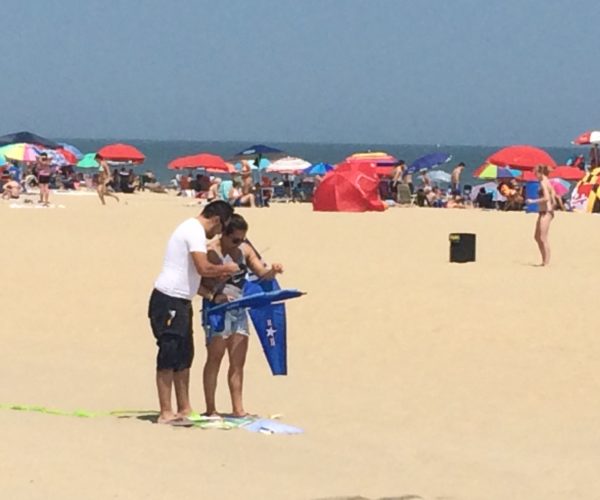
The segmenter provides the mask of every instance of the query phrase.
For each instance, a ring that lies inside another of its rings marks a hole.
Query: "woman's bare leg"
[[[206,407],[206,414],[211,415],[217,414],[215,398],[219,368],[226,349],[226,340],[219,336],[215,336],[210,341],[207,347],[207,357],[203,372],[203,384]]]
[[[106,203],[105,204],[104,194],[104,188],[102,185],[98,185],[97,188],[97,192],[101,202],[104,206]]]
[[[549,265],[551,256],[551,252],[548,238],[549,228],[554,216],[552,213],[546,213],[541,215],[539,220],[540,230],[540,238],[542,253],[543,262],[541,263],[545,266]]]
[[[542,265],[545,260],[545,249],[541,239],[541,222],[542,214],[539,214],[536,223],[534,235],[534,239],[536,242],[538,246],[542,259]]]
[[[235,333],[227,341],[227,347],[229,358],[228,382],[232,404],[232,412],[234,416],[245,416],[246,414],[243,405],[242,390],[243,392],[243,376],[244,368],[248,346],[248,336]]]

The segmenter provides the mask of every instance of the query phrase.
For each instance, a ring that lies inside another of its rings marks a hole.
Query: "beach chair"
[[[397,203],[400,205],[412,205],[413,201],[409,186],[406,184],[397,184]]]

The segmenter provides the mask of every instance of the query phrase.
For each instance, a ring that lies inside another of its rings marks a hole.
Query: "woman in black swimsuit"
[[[39,202],[45,206],[49,206],[49,186],[52,172],[51,167],[50,159],[46,153],[41,153],[38,159],[37,180],[39,186],[40,194],[40,198]]]
[[[537,203],[539,208],[539,213],[534,234],[534,238],[539,248],[542,259],[542,266],[549,265],[551,253],[548,238],[549,228],[554,216],[554,210],[556,202],[556,194],[548,179],[549,167],[545,165],[537,165],[534,171],[540,183],[538,194],[540,198],[527,200],[527,204]]]

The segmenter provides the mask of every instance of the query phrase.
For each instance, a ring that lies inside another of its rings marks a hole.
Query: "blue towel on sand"
[[[242,426],[242,428],[252,432],[258,432],[270,434],[300,434],[304,432],[302,429],[279,422],[275,420],[267,419],[260,419]]]

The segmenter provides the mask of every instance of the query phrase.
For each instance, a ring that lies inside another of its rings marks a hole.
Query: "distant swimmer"
[[[96,160],[99,164],[100,170],[99,169],[97,188],[97,192],[101,201],[104,206],[105,204],[105,196],[111,197],[115,199],[119,202],[119,198],[114,194],[109,186],[111,179],[111,174],[107,161],[100,157],[101,156],[96,156]]]
[[[527,199],[527,204],[538,204],[539,213],[535,229],[534,238],[539,248],[542,259],[542,266],[549,266],[551,253],[548,238],[549,228],[554,216],[554,212],[557,196],[548,178],[549,171],[549,167],[545,165],[536,165],[534,172],[540,183],[538,194],[541,198],[533,199]]]

